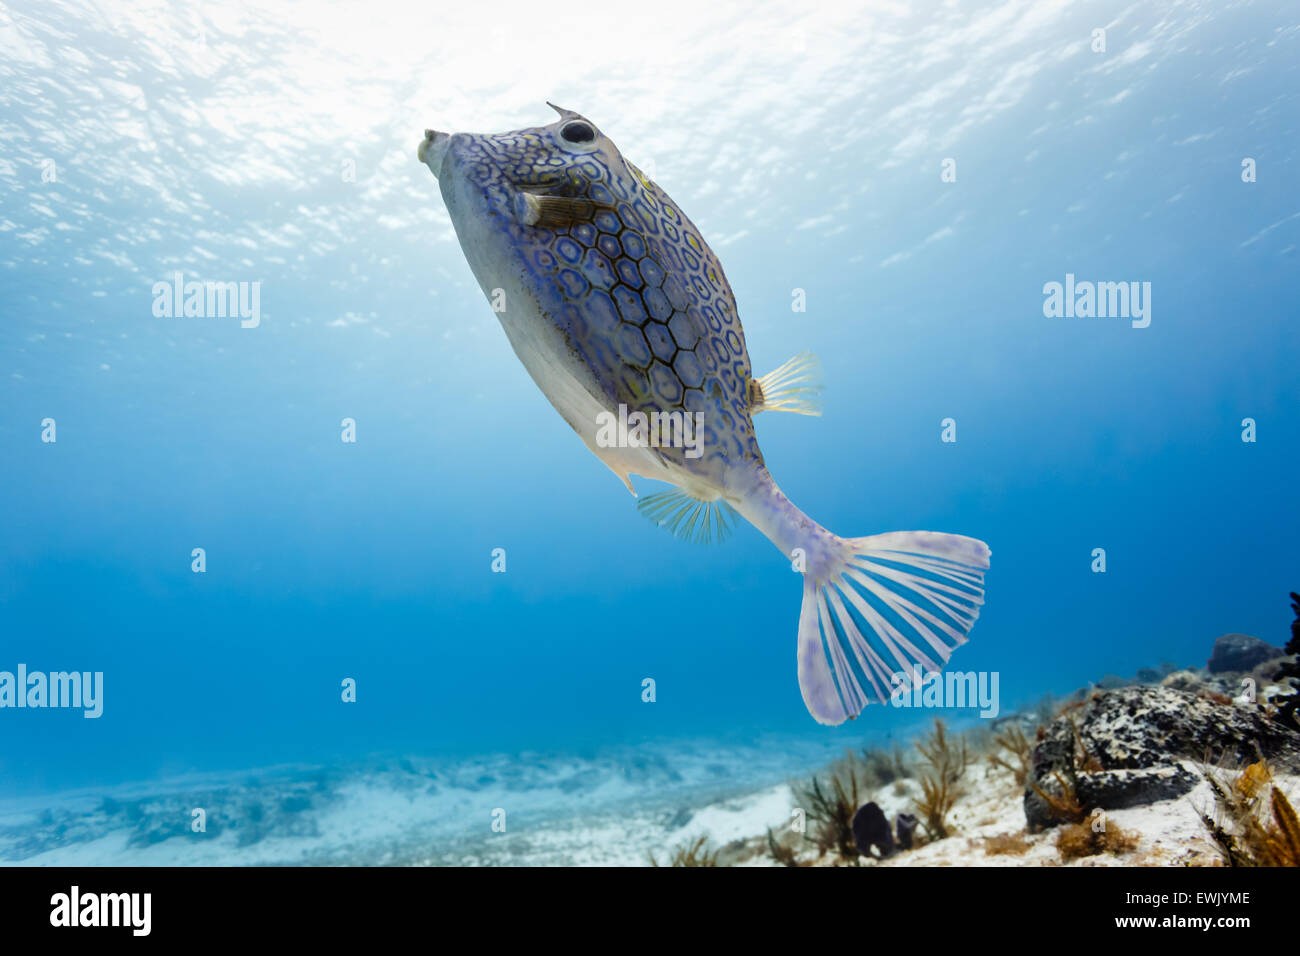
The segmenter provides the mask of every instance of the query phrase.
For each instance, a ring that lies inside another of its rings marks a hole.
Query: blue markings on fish
[[[768,409],[816,415],[817,365],[810,356],[797,357],[766,376],[754,378],[734,297],[720,263],[689,218],[586,117],[554,106],[561,118],[549,125],[494,136],[427,131],[417,154],[435,175],[463,252],[519,359],[551,403],[591,450],[632,489],[630,474],[666,482],[675,490],[640,499],[642,514],[679,535],[704,540],[724,537],[739,514],[786,554],[804,579],[797,643],[798,676],[804,703],[818,722],[838,725],[872,702],[885,702],[905,679],[940,671],[979,617],[990,550],[983,542],[965,536],[928,532],[897,532],[857,538],[838,537],[811,520],[784,496],[768,471],[755,434],[753,415]]]

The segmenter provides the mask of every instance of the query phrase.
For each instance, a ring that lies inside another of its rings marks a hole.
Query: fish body
[[[631,474],[666,482],[677,490],[640,499],[642,513],[687,538],[723,537],[738,513],[764,533],[804,575],[804,600],[799,623],[798,666],[803,699],[816,720],[834,724],[856,715],[868,702],[888,699],[904,673],[912,680],[941,668],[977,618],[989,549],[975,538],[926,532],[902,532],[865,538],[840,538],[815,523],[784,496],[768,471],[755,433],[753,415],[768,408],[814,414],[814,363],[800,358],[761,378],[754,378],[734,295],[720,262],[684,211],[585,117],[554,106],[561,118],[549,125],[496,135],[426,132],[417,154],[435,175],[465,257],[525,368],[561,416],[634,495]]]
[[[701,492],[726,487],[729,473],[763,465],[749,407],[750,364],[733,294],[720,264],[693,224],[669,197],[632,165],[601,135],[582,143],[565,142],[555,129],[545,127],[492,136],[454,135],[441,148],[439,185],[466,257],[485,294],[504,304],[498,315],[516,354],[558,411],[596,454],[631,488],[630,473],[688,484]],[[709,431],[699,458],[687,459],[681,447],[643,448],[603,446],[597,439],[599,411],[616,412],[619,405],[645,412],[703,413]],[[558,126],[595,127],[566,110]],[[570,200],[545,210],[540,200]],[[556,139],[568,148],[558,157]]]

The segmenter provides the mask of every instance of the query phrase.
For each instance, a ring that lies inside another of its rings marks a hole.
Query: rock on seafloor
[[[1215,641],[1210,659],[1207,663],[1207,670],[1212,674],[1228,672],[1245,672],[1251,670],[1260,664],[1286,655],[1284,649],[1270,644],[1256,637],[1234,633],[1220,636]]]
[[[1135,686],[1097,693],[1077,707],[1058,716],[1044,732],[1034,750],[1024,796],[1024,808],[1029,827],[1036,829],[1061,823],[1038,790],[1060,797],[1063,783],[1073,789],[1082,809],[1123,809],[1172,798],[1189,792],[1201,778],[1192,766],[1201,761],[1234,765],[1253,762],[1261,754],[1289,773],[1300,770],[1300,735],[1273,721],[1255,703],[1243,703],[1220,694],[1202,694],[1161,686]]]

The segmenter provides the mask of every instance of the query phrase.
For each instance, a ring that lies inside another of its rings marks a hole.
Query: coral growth
[[[984,838],[984,848],[986,855],[1023,855],[1031,848],[1023,832],[1002,834]]]
[[[1049,817],[1054,821],[1070,824],[1079,824],[1087,815],[1087,810],[1081,803],[1077,795],[1075,778],[1073,774],[1065,775],[1059,772],[1052,773],[1059,787],[1059,792],[1054,792],[1038,786],[1036,783],[1030,783],[1031,787],[1046,804]]]
[[[1276,674],[1277,680],[1290,679],[1291,693],[1275,695],[1270,699],[1271,703],[1280,704],[1277,713],[1277,719],[1292,729],[1300,728],[1300,649],[1300,594],[1291,591],[1292,607],[1296,619],[1291,623],[1291,637],[1284,649],[1288,655],[1294,655],[1293,659],[1283,664]]]
[[[799,860],[794,848],[785,842],[778,841],[773,831],[769,828],[767,832],[767,845],[768,855],[777,863],[782,866],[791,867],[807,866],[808,864]]]
[[[693,840],[680,845],[672,851],[669,863],[671,867],[719,867],[717,850],[708,850],[708,836],[701,836]],[[660,865],[652,852],[649,858],[652,866],[656,867]]]
[[[916,744],[926,766],[920,777],[922,797],[914,801],[923,825],[931,839],[942,839],[948,836],[947,816],[961,795],[960,782],[971,762],[970,750],[964,740],[952,741],[942,720],[936,718],[934,728],[929,736]]]
[[[1014,722],[1008,724],[1005,730],[993,737],[995,746],[1006,753],[996,752],[988,757],[990,765],[1008,770],[1013,776],[1017,787],[1023,788],[1032,766],[1032,745],[1019,724]]]
[[[1287,797],[1272,781],[1272,775],[1266,761],[1260,760],[1248,766],[1232,781],[1223,771],[1205,768],[1204,774],[1215,800],[1215,814],[1202,813],[1202,819],[1228,867],[1300,867],[1300,820]]]
[[[895,783],[911,776],[901,749],[896,742],[891,749],[887,751],[881,748],[871,747],[864,748],[862,755],[862,762],[868,778],[877,786],[883,786]]]
[[[1078,795],[1080,774],[1096,773],[1102,770],[1100,762],[1088,749],[1080,733],[1075,711],[1087,702],[1079,701],[1062,708],[1057,723],[1064,722],[1069,738],[1053,767],[1047,774],[1040,774],[1037,780],[1031,778],[1033,762],[1031,757],[1029,771],[1026,775],[1028,786],[1027,794],[1033,792],[1041,801],[1042,812],[1026,815],[1032,830],[1059,823],[1076,824],[1084,819],[1088,811]],[[1040,784],[1038,780],[1046,781],[1048,774],[1055,782],[1055,787]]]
[[[819,856],[831,852],[842,862],[856,865],[859,855],[853,832],[852,821],[861,803],[861,796],[871,786],[869,776],[861,762],[850,752],[846,757],[829,768],[824,781],[818,776],[812,777],[808,785],[794,788],[796,803],[805,809],[808,832],[804,835],[818,848]]]
[[[1137,847],[1138,837],[1112,823],[1106,823],[1103,818],[1097,825],[1091,822],[1074,823],[1063,827],[1057,833],[1056,846],[1063,860],[1068,860],[1108,853],[1117,855],[1130,852]]]

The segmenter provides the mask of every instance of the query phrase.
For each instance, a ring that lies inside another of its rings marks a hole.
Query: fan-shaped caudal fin
[[[822,724],[837,724],[854,717],[870,702],[885,702],[900,683],[917,673],[941,671],[953,650],[965,642],[983,603],[983,576],[989,565],[989,549],[983,542],[965,536],[928,532],[898,532],[845,540],[847,557],[842,568],[819,579],[806,573],[798,637],[798,666],[801,691],[810,713]]]

